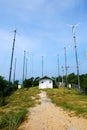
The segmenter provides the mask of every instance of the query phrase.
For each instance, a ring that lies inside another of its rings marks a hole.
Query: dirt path
[[[75,117],[71,117],[66,113],[68,112],[63,111],[60,107],[56,107],[55,105],[50,102],[50,99],[48,99],[45,92],[43,90],[40,95],[40,98],[41,104],[35,107],[30,110],[30,113],[26,121],[22,123],[20,127],[19,126],[18,130],[87,130],[87,120],[86,120],[82,118]]]

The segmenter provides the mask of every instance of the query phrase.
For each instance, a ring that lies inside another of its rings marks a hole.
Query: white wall
[[[18,85],[19,90],[21,87],[22,89],[22,85]]]
[[[44,88],[53,88],[53,81],[50,79],[43,79],[39,81],[39,88],[43,89]]]

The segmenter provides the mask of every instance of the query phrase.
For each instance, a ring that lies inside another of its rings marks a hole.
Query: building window
[[[48,82],[51,83],[51,81]]]
[[[41,83],[44,83],[42,80]]]

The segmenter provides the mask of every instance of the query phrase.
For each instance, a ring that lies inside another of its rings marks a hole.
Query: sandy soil
[[[27,118],[20,126],[18,129],[19,130],[87,130],[87,120],[86,120],[82,118],[76,117],[70,117],[67,112],[65,112],[62,108],[58,107],[51,103],[50,99],[47,98],[46,93],[47,92],[42,91],[40,95],[40,98],[41,104],[35,107],[30,109],[30,113]]]

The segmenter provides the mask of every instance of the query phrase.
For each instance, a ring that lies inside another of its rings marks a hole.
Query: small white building
[[[18,84],[18,89],[22,88],[22,85],[20,84]]]
[[[40,77],[39,83],[39,87],[40,89],[49,88],[53,88],[53,80],[50,78],[46,76],[41,78]]]

